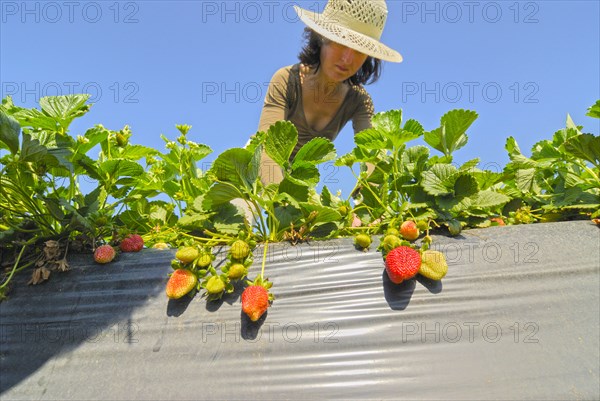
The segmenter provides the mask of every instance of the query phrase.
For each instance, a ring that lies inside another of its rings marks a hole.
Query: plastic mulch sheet
[[[252,323],[241,313],[240,289],[217,302],[208,302],[199,295],[192,299],[169,301],[163,293],[174,251],[145,250],[138,254],[124,254],[111,265],[95,265],[90,256],[76,255],[70,259],[71,272],[53,275],[49,282],[36,286],[25,286],[29,277],[18,277],[9,300],[0,304],[0,400],[93,399],[122,400],[245,399],[277,400],[291,399],[600,399],[599,356],[600,229],[588,221],[579,221],[469,230],[454,238],[434,237],[434,249],[445,252],[450,270],[441,283],[418,277],[396,286],[388,281],[381,255],[374,247],[365,254],[354,249],[351,238],[296,245],[270,243],[265,273],[274,283],[275,302],[260,322]],[[250,277],[260,273],[263,246],[256,249]]]

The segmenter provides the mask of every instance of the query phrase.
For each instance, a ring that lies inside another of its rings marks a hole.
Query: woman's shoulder
[[[282,67],[275,71],[275,72],[272,77],[272,81],[285,81],[287,82],[294,71],[298,69],[299,64],[292,64],[294,65],[290,65]]]

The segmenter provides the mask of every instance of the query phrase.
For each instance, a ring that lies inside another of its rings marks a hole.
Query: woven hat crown
[[[402,62],[402,57],[399,53],[380,42],[382,34],[386,21],[388,12],[385,0],[329,0],[322,13],[306,10],[294,5],[294,8],[303,22],[312,30],[330,40],[358,51],[371,57],[394,62]]]
[[[323,17],[328,19],[337,21],[341,25],[378,40],[380,39],[387,19],[387,6],[384,0],[329,0],[323,12]]]

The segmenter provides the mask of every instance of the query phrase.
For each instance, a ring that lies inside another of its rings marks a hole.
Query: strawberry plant
[[[360,190],[354,212],[365,222],[381,221],[382,225],[397,226],[409,216],[415,221],[433,219],[445,222],[451,233],[459,233],[463,224],[472,224],[498,211],[499,207],[511,199],[497,190],[503,175],[477,169],[478,158],[457,167],[453,163],[453,153],[467,144],[466,131],[478,116],[475,112],[466,110],[453,110],[442,116],[440,127],[428,132],[415,120],[409,120],[402,124],[402,112],[398,109],[374,115],[372,128],[362,131],[355,136],[355,148],[349,153],[339,158],[335,164],[352,168],[355,163],[361,163],[363,167],[357,177],[357,186]],[[427,146],[419,145],[407,147],[407,143],[422,137],[427,144],[444,155],[430,156],[431,150]],[[367,174],[366,164],[374,165],[374,172]]]
[[[227,150],[218,156],[209,172],[214,183],[206,193],[195,200],[190,212],[182,219],[181,224],[210,222],[217,231],[234,233],[241,229],[256,230],[256,234],[260,240],[278,241],[284,238],[286,232],[304,227],[303,232],[318,237],[326,236],[336,229],[341,216],[337,209],[321,203],[315,189],[319,179],[319,173],[316,166],[335,157],[333,144],[325,138],[315,138],[303,146],[290,162],[290,157],[299,136],[294,125],[288,122],[282,121],[271,126],[267,132],[258,134],[247,148],[236,148]],[[261,168],[280,168],[284,174],[282,183],[263,184],[259,173]],[[254,223],[253,227],[249,226],[250,222],[244,220],[244,211],[229,202],[237,198],[246,204],[253,217]],[[263,150],[274,160],[276,166],[261,166],[260,161]]]
[[[600,137],[582,131],[583,127],[576,125],[567,115],[566,127],[556,132],[550,140],[542,140],[533,145],[530,158],[523,154],[514,138],[508,137],[506,144],[506,149],[511,160],[504,169],[503,181],[504,185],[503,192],[513,199],[504,210],[504,214],[509,216],[509,222],[514,224],[529,223],[536,221],[553,221],[574,218],[590,214],[594,217],[600,216]],[[600,101],[589,109],[588,116],[600,119]]]

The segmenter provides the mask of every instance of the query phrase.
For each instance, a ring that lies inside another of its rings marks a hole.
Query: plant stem
[[[261,272],[261,276],[260,274],[261,280],[264,278],[264,270],[266,262],[268,245],[269,242],[268,239],[265,243],[263,255],[262,265]]]
[[[0,290],[4,288],[9,283],[13,276],[16,270],[24,251],[28,244],[26,243],[22,248],[16,260],[11,272],[4,283],[0,286]]]

